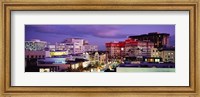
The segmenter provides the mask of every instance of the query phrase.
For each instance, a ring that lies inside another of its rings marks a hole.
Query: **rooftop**
[[[135,64],[120,64],[119,67],[146,67],[153,68],[151,67],[164,68],[175,68],[175,64],[173,63],[153,63],[143,62],[145,63]]]
[[[165,33],[153,32],[151,32],[147,34],[137,35],[133,36],[129,36],[129,38],[136,37],[151,36],[154,35],[165,35],[169,36],[171,34]]]

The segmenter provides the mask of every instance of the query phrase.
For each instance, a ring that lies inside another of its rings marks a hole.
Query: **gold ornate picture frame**
[[[186,0],[182,1],[176,0],[175,1],[169,0],[150,0],[152,1],[138,0],[134,1],[130,0],[115,0],[117,1],[111,0],[108,1],[104,0],[96,0],[92,1],[88,0],[61,1],[57,0],[56,2],[52,0],[47,0],[39,2],[35,2],[34,0],[22,1],[24,0],[5,0],[1,2],[1,17],[2,15],[1,22],[1,40],[0,44],[1,52],[0,76],[1,82],[0,86],[1,90],[1,96],[10,97],[20,96],[27,97],[27,96],[34,97],[51,97],[80,96],[86,96],[88,97],[93,96],[97,97],[98,96],[109,96],[124,97],[128,96],[139,97],[172,97],[170,96],[179,97],[200,97],[199,82],[200,82],[199,77],[200,72],[199,69],[199,35],[198,33],[200,29],[199,23],[200,21],[199,3],[200,4],[199,0]],[[79,11],[189,11],[189,22],[190,28],[189,26],[190,38],[190,65],[189,72],[189,86],[155,86],[111,86],[107,87],[101,86],[85,87],[87,86],[81,87],[65,86],[61,87],[57,86],[56,87],[50,86],[43,86],[39,87],[29,86],[24,87],[20,86],[11,86],[11,11],[32,11],[30,10],[43,11],[74,11],[78,10]]]

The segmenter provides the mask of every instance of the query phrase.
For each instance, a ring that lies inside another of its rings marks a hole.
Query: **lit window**
[[[155,62],[160,62],[160,59],[155,59]]]

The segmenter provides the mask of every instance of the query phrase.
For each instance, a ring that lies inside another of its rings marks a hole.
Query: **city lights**
[[[63,27],[64,31],[69,29],[78,30],[77,27],[81,27],[84,29],[78,34],[73,34],[76,32],[70,32],[72,33],[66,32],[68,34],[64,34],[58,38],[55,37],[55,40],[60,40],[52,42],[42,40],[47,39],[42,37],[39,39],[28,39],[25,43],[25,71],[28,72],[130,72],[132,69],[132,72],[145,72],[149,71],[151,72],[155,71],[156,72],[162,70],[165,72],[175,72],[175,46],[170,46],[170,37],[171,33],[151,32],[142,34],[138,33],[137,35],[133,34],[134,29],[139,29],[133,25],[132,26],[128,26],[118,26],[124,28],[129,28],[128,37],[125,35],[117,34],[120,32],[109,32],[105,33],[101,31],[101,33],[97,31],[98,27],[102,28],[107,26],[73,26],[69,27],[67,26]],[[98,32],[90,33],[84,32],[84,30],[93,31],[93,30]],[[171,29],[174,29],[174,26],[169,26],[169,25],[165,27],[171,27]],[[94,30],[88,29],[89,27],[94,27],[95,29],[91,28]],[[111,29],[109,25],[107,29]],[[149,27],[147,26],[140,26],[143,27]],[[162,27],[157,25],[156,27]],[[144,30],[143,28],[138,30]],[[54,33],[53,31],[48,33]],[[27,36],[32,37],[28,34]],[[86,36],[81,36],[83,34]],[[65,38],[60,39],[61,37]]]

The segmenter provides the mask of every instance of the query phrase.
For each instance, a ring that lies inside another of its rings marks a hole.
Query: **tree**
[[[100,64],[97,60],[94,65],[95,69],[96,68],[100,66]]]
[[[78,72],[82,72],[84,69],[82,65],[81,65],[77,68]]]

